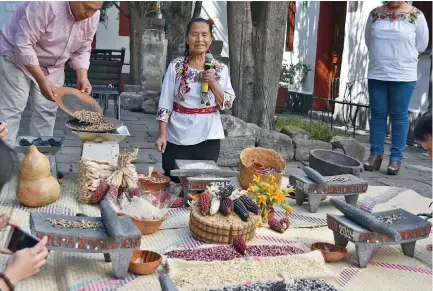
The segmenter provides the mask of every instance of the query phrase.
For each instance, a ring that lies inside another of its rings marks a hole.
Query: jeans
[[[387,117],[390,116],[392,136],[392,142],[390,160],[395,161],[402,161],[409,127],[409,123],[408,108],[410,101],[416,82],[405,82],[383,81],[368,79],[368,87],[370,102],[370,109],[371,113],[370,122],[370,149],[371,155],[378,155],[382,156],[384,153],[384,142],[387,129]]]

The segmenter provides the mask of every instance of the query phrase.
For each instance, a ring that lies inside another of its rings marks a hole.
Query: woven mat
[[[403,255],[399,246],[390,246],[377,249],[372,261],[366,269],[357,269],[353,263],[354,249],[354,244],[348,244],[348,256],[341,262],[327,265],[328,271],[337,279],[326,279],[329,283],[343,290],[356,290],[376,289],[379,285],[381,290],[431,290],[432,263],[431,258],[431,238],[417,242],[415,258],[410,258]],[[19,284],[17,290],[34,290],[55,291],[59,290],[84,291],[115,290],[125,291],[136,290],[160,290],[157,273],[146,276],[139,276],[130,273],[123,279],[113,279],[113,272],[111,264],[104,261],[102,254],[86,254],[62,252],[51,252],[44,267],[39,274]],[[79,203],[76,198],[77,188],[75,181],[65,180],[62,186],[62,193],[60,199],[51,205],[35,209],[31,209],[21,206],[16,198],[16,181],[12,181],[4,187],[0,197],[0,212],[8,214],[26,229],[29,230],[29,210],[35,210],[50,213],[73,215],[79,212],[92,216],[100,216],[99,207]],[[168,250],[179,249],[193,249],[212,246],[193,239],[185,223],[188,219],[187,214],[182,208],[170,210],[169,217],[164,223],[162,229],[153,235],[143,236],[141,249],[152,250],[162,254]],[[249,244],[259,245],[264,244],[287,245],[294,246],[308,252],[311,244],[318,241],[333,241],[333,234],[327,227],[309,228],[295,228],[297,219],[293,218],[291,228],[283,234],[278,234],[265,227],[258,229],[255,237]],[[420,200],[410,191],[406,191],[399,194],[394,198],[402,199],[403,195],[411,195],[405,199],[409,199],[413,204],[419,204]],[[373,199],[388,191],[389,187],[371,187],[377,194],[372,193]],[[9,256],[0,254],[0,267],[4,268]],[[8,230],[1,231],[0,240],[4,241]],[[295,214],[308,215],[297,208]],[[394,206],[400,204],[391,199],[390,203]],[[375,211],[377,206],[382,208],[385,204],[376,204]]]

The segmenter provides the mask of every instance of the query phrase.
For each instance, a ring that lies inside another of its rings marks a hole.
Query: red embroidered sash
[[[173,111],[184,114],[208,114],[216,112],[218,112],[218,107],[216,106],[209,107],[203,108],[187,108],[183,106],[178,103],[174,102],[173,105]]]

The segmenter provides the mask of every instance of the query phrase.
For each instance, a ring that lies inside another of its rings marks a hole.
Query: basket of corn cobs
[[[216,243],[231,244],[234,237],[240,236],[247,240],[254,238],[255,231],[259,220],[258,216],[261,211],[260,207],[246,193],[246,191],[241,191],[230,185],[224,188],[210,187],[191,203],[191,209],[189,227],[194,237],[199,240],[209,243]]]
[[[264,178],[264,179],[269,176],[274,176],[277,184],[281,186],[281,181],[283,173],[286,167],[286,163],[284,159],[276,152],[272,150],[258,147],[254,148],[249,148],[245,149],[241,152],[240,157],[241,162],[239,168],[239,180],[241,185],[244,189],[248,189],[249,185],[253,180],[255,176],[260,176]]]

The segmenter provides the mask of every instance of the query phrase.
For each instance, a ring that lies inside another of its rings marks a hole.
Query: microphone
[[[211,53],[206,53],[205,58],[205,71],[210,69],[212,64],[213,56]],[[204,82],[202,84],[202,93],[207,93],[208,91],[208,83]]]

